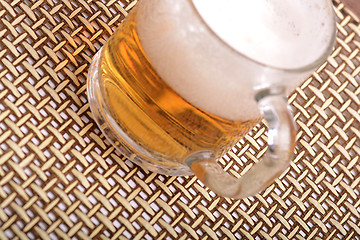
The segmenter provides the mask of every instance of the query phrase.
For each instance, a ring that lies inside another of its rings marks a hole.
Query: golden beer
[[[123,140],[121,144],[125,144],[135,153],[148,161],[153,161],[155,165],[160,161],[171,168],[177,166],[177,162],[183,163],[185,158],[193,152],[201,150],[210,150],[222,149],[223,151],[218,153],[219,156],[228,149],[254,126],[259,120],[244,121],[228,120],[211,114],[189,103],[166,84],[153,67],[143,50],[137,31],[136,20],[136,8],[132,13],[127,17],[103,48],[99,57],[99,83],[101,91],[103,104],[106,108],[106,114],[110,121],[121,128],[121,133],[116,137]],[[131,138],[131,143],[127,140]]]

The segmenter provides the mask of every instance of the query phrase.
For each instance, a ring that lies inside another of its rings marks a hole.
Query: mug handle
[[[243,198],[254,195],[263,190],[285,171],[289,165],[294,151],[296,135],[296,129],[290,107],[287,102],[287,99],[283,88],[272,88],[261,91],[255,96],[261,113],[268,125],[268,148],[262,160],[257,163],[247,172],[239,178],[235,178],[224,171],[216,162],[215,154],[211,151],[199,151],[189,156],[186,160],[186,162],[196,176],[208,187],[216,193],[224,197],[239,198]]]

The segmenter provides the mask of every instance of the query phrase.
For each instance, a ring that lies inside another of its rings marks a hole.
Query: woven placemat
[[[0,239],[90,239],[241,239],[358,239],[360,235],[360,178],[358,161],[360,153],[360,54],[360,31],[359,20],[338,1],[334,2],[338,20],[338,35],[336,48],[328,61],[290,97],[299,129],[295,160],[286,173],[263,193],[243,200],[233,200],[220,197],[208,190],[194,177],[169,177],[145,171],[137,167],[127,160],[108,143],[95,124],[88,106],[85,84],[89,63],[96,52],[105,42],[136,1],[124,0],[61,0],[0,0]],[[263,124],[258,126],[227,155],[220,161],[227,170],[237,175],[248,169],[265,150],[266,129]]]

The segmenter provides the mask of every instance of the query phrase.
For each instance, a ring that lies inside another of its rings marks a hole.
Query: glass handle
[[[215,156],[212,151],[199,151],[189,156],[186,161],[188,165],[196,176],[208,187],[216,193],[225,197],[238,198],[243,198],[254,195],[263,190],[269,185],[286,170],[290,163],[295,145],[296,131],[293,116],[282,88],[274,88],[261,91],[256,97],[261,113],[267,123],[269,128],[268,133],[268,148],[262,160],[257,163],[247,172],[239,178],[235,178],[224,171],[216,162]]]

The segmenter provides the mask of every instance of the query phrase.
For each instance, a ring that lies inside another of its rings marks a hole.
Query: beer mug
[[[331,0],[263,0],[249,1],[229,0],[222,2],[214,0],[140,0],[134,8],[94,58],[89,71],[87,90],[90,107],[96,122],[108,140],[130,160],[148,170],[167,175],[195,175],[208,187],[219,195],[235,198],[242,198],[256,194],[267,186],[289,166],[294,149],[296,133],[292,115],[286,97],[292,91],[326,60],[333,47],[336,27]],[[237,178],[227,173],[217,164],[217,160],[263,119],[267,122],[268,130],[268,148],[264,156],[241,177]]]

